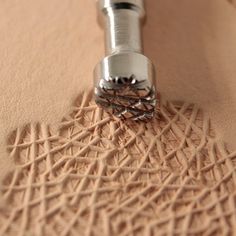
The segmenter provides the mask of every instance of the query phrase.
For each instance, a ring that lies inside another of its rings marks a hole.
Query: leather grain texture
[[[43,123],[31,123],[12,132],[8,141],[8,147],[9,155],[13,160],[15,167],[5,176],[1,188],[5,204],[0,213],[0,235],[6,235],[146,235],[235,235],[235,205],[236,199],[235,186],[236,152],[230,152],[222,141],[217,141],[215,133],[206,114],[195,105],[186,103],[166,103],[161,106],[161,114],[149,122],[124,122],[111,116],[96,106],[90,95],[85,93],[79,96],[71,112],[62,119],[60,127],[56,132],[51,130],[50,125]]]
[[[77,229],[85,235],[92,235],[100,232],[117,235],[130,235],[137,231],[150,236],[157,228],[161,228],[160,235],[185,233],[222,235],[235,233],[231,223],[235,221],[235,198],[236,100],[235,64],[236,56],[236,8],[232,2],[219,0],[169,0],[145,1],[148,15],[144,29],[144,49],[147,56],[152,59],[157,68],[157,86],[162,96],[163,120],[138,127],[129,128],[103,113],[94,105],[91,96],[85,96],[80,92],[89,91],[93,85],[92,74],[94,66],[104,54],[102,30],[97,25],[94,1],[72,0],[51,1],[41,0],[0,0],[0,135],[0,181],[1,185],[0,208],[0,232],[4,235],[13,235],[17,232],[21,235],[77,235]],[[80,95],[72,113],[68,112],[79,93]],[[84,208],[79,212],[74,206],[79,200]],[[209,116],[215,130],[213,135],[208,121]],[[99,197],[110,200],[107,206]],[[110,215],[114,225],[106,218]],[[162,219],[152,218],[162,214]],[[81,226],[76,220],[80,216]],[[65,114],[71,114],[61,121]],[[88,185],[89,190],[83,189]],[[95,229],[91,226],[96,223]]]

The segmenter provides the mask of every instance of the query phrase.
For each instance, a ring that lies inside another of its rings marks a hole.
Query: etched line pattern
[[[161,116],[147,123],[125,123],[108,115],[96,106],[92,100],[90,94],[82,94],[72,112],[62,120],[58,133],[52,133],[49,126],[44,124],[30,124],[23,128],[19,128],[12,133],[9,139],[8,150],[16,165],[15,169],[7,175],[2,184],[2,192],[7,206],[0,211],[0,235],[46,235],[54,236],[85,235],[89,236],[96,235],[147,235],[236,235],[236,195],[235,191],[236,177],[236,152],[228,152],[223,143],[218,141],[210,125],[209,119],[195,105],[167,103],[161,107]]]

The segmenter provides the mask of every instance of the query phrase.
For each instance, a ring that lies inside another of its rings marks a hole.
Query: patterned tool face
[[[155,94],[155,88],[150,84],[148,80],[137,80],[133,74],[132,76],[128,77],[109,77],[109,80],[102,79],[99,84],[95,89],[95,100],[97,104],[104,108],[109,112],[122,119],[142,120],[146,120],[154,117],[157,100]]]

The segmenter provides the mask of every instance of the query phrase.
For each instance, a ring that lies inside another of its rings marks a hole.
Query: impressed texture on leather
[[[7,204],[5,208],[0,210],[0,235],[48,235],[53,236],[64,235],[171,235],[235,235],[236,207],[236,196],[235,192],[236,176],[236,152],[232,153],[228,152],[223,143],[217,141],[208,119],[195,105],[167,103],[161,107],[161,116],[148,123],[125,123],[108,115],[96,106],[89,95],[83,93],[78,100],[70,115],[64,118],[57,133],[52,133],[49,126],[44,124],[30,124],[23,128],[19,128],[13,132],[9,139],[9,152],[15,163],[15,170],[8,174],[2,184],[2,192]]]

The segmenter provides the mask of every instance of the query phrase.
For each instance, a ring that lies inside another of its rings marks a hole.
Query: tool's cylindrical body
[[[106,51],[106,55],[128,51],[133,51],[138,53],[142,53],[141,37],[140,30],[140,24],[141,12],[137,8],[130,10],[133,6],[132,4],[126,4],[126,9],[117,9],[119,5],[117,6],[105,8],[103,12],[105,25]]]
[[[108,108],[119,117],[124,118],[131,118],[136,120],[149,118],[153,116],[155,108],[156,102],[154,79],[154,74],[155,76],[153,65],[149,59],[142,54],[141,25],[141,21],[144,16],[144,11],[143,0],[98,0],[99,19],[105,29],[105,39],[106,56],[96,67],[94,72],[95,86],[95,101],[104,108]]]

